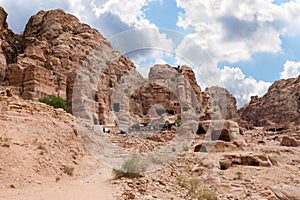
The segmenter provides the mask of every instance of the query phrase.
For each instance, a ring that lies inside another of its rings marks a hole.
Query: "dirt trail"
[[[85,200],[108,200],[112,199],[117,190],[110,182],[112,178],[112,170],[102,165],[91,156],[78,136],[73,116],[59,109],[55,109],[42,103],[5,98],[1,101],[0,97],[0,200],[70,200],[68,199]]]
[[[103,168],[94,174],[86,177],[74,180],[54,182],[42,184],[19,189],[7,188],[1,191],[0,192],[0,200],[63,200],[74,200],[72,199],[81,200],[113,200],[116,189],[108,182],[111,178],[111,169]]]

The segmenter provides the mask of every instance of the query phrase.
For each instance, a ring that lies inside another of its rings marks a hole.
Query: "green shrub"
[[[68,109],[66,104],[66,100],[58,96],[52,95],[48,96],[47,96],[40,99],[38,100],[41,102],[54,107],[55,108],[61,108],[65,110],[67,113],[68,111]]]
[[[130,178],[137,178],[139,177],[141,172],[145,171],[146,167],[145,163],[144,163],[139,155],[135,153],[133,153],[122,165],[121,169],[113,169],[113,173],[115,178],[118,179],[123,177]]]

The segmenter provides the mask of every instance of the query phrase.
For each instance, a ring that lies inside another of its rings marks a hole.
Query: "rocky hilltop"
[[[290,126],[297,125],[300,123],[300,75],[296,78],[292,78],[285,80],[279,80],[273,83],[268,90],[268,91],[264,96],[259,98],[256,96],[251,97],[250,103],[246,105],[238,111],[240,117],[255,126],[269,126],[275,128],[282,128],[286,129]]]
[[[77,72],[83,64],[90,52],[102,43],[106,43],[107,51],[112,51],[110,44],[98,31],[85,24],[80,23],[78,19],[72,15],[68,14],[61,10],[42,11],[31,17],[23,34],[19,35],[14,34],[8,27],[6,23],[6,12],[1,8],[1,22],[2,26],[1,35],[1,49],[0,53],[2,82],[0,84],[6,86],[14,86],[13,93],[25,99],[29,99],[36,100],[42,97],[53,94],[67,99],[69,110],[72,111],[72,96],[74,83]],[[124,73],[135,68],[134,64],[124,56],[120,55],[108,65],[99,84],[98,100],[97,111],[97,118],[101,123],[109,121],[110,99],[111,89]]]

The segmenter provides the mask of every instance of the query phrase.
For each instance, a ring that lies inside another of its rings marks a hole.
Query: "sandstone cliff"
[[[221,119],[232,120],[237,122],[241,120],[237,114],[237,110],[236,101],[235,97],[228,92],[225,88],[222,88],[217,86],[213,86],[213,87],[208,88],[204,91],[203,96],[202,108],[204,108],[204,114],[201,119],[202,120]]]
[[[142,86],[134,91],[132,86],[117,102],[113,102],[111,97],[122,78],[126,74],[130,74],[125,82],[129,85],[136,85],[135,81],[140,80],[145,81],[136,71],[133,63],[128,59],[112,48],[108,40],[103,37],[98,31],[85,24],[83,24],[74,16],[66,13],[62,10],[41,11],[31,17],[26,26],[24,33],[18,35],[9,30],[6,21],[7,14],[1,7],[0,12],[1,43],[0,54],[0,84],[6,86],[13,86],[12,93],[18,95],[24,99],[36,100],[47,95],[56,95],[67,99],[68,106],[70,111],[97,124],[116,124],[116,117],[112,111],[112,104],[117,103],[130,103],[132,114],[142,117],[154,104],[161,104],[170,114],[181,113],[181,109],[189,109],[197,115],[200,120],[219,119],[236,119],[235,99],[224,89],[218,88],[212,88],[202,92],[196,80],[193,70],[185,65],[179,68],[166,65],[160,66],[158,65],[151,69],[149,79],[150,83]],[[133,95],[129,99],[124,98],[127,94]],[[121,120],[128,120],[129,114]],[[87,101],[81,103],[83,96]],[[133,80],[128,82],[130,75]],[[90,81],[84,83],[84,79]]]
[[[4,80],[5,78],[5,72],[7,69],[7,65],[16,61],[16,56],[22,51],[22,47],[21,45],[22,41],[22,37],[19,35],[14,34],[9,28],[8,30],[8,25],[6,22],[7,17],[7,13],[5,11],[1,6],[0,8],[0,82]]]
[[[197,85],[194,73],[190,67],[184,66],[180,69],[166,65],[155,65],[150,71],[148,81],[135,91],[133,93],[130,98],[130,105],[131,113],[140,116],[147,115],[150,110],[150,114],[155,115],[155,112],[165,112],[170,115],[178,115],[182,113],[182,109],[186,112],[190,110],[193,114],[197,114],[196,112],[199,108],[202,99],[200,87]]]
[[[267,92],[264,96],[259,98],[256,96],[251,97],[250,103],[246,105],[238,111],[241,118],[256,126],[262,126],[275,125],[281,128],[290,124],[290,122],[297,124],[300,124],[300,76],[297,78],[292,78],[285,80],[279,80],[275,82],[270,87]]]
[[[74,16],[66,13],[62,10],[41,11],[31,17],[22,36],[17,35],[7,28],[6,17],[6,12],[1,8],[0,17],[1,28],[0,71],[1,85],[14,86],[14,93],[25,99],[31,99],[36,100],[47,95],[55,94],[67,99],[69,110],[72,111],[72,98],[74,83],[78,71],[86,61],[86,57],[100,45],[104,43],[111,52],[113,50],[109,42],[96,30],[85,24],[83,24]],[[97,120],[101,122],[111,121],[109,118],[110,102],[109,98],[113,87],[123,74],[130,70],[135,69],[134,64],[128,59],[121,55],[107,63],[102,75],[97,94],[99,98],[94,102],[97,106],[95,111]]]

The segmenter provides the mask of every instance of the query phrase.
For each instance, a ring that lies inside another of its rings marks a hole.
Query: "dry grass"
[[[178,184],[182,187],[188,190],[188,192],[186,196],[185,197],[186,199],[205,200],[218,200],[218,198],[215,192],[207,188],[202,188],[200,185],[201,181],[197,178],[193,178],[189,179],[179,178],[178,180]]]
[[[63,165],[62,168],[63,172],[70,176],[73,176],[74,174],[74,167],[69,166],[65,165]]]
[[[119,169],[113,169],[113,171],[112,171],[115,178],[118,179],[123,177],[130,178],[137,178],[139,177],[141,172],[145,171],[146,167],[146,163],[142,162],[141,158],[138,154],[134,153],[121,165],[123,166]]]

